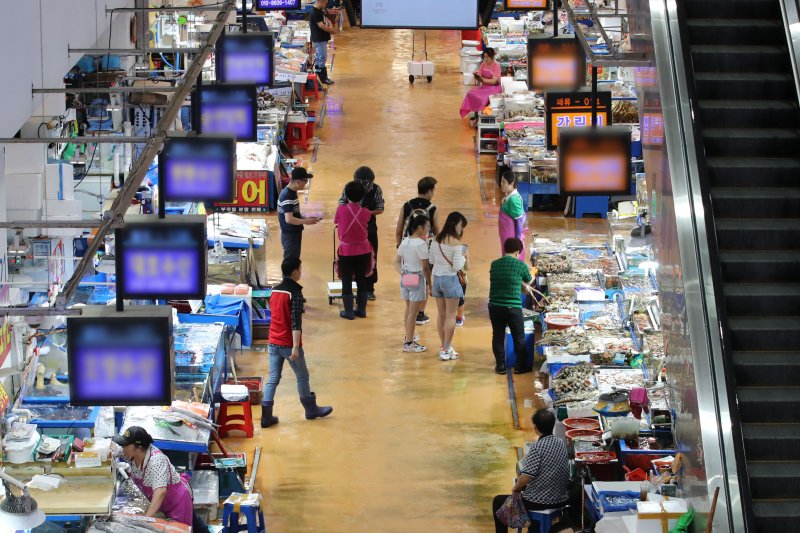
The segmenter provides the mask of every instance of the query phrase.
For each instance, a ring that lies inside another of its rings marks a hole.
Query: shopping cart
[[[338,225],[333,225],[333,249],[332,272],[332,277],[331,281],[327,283],[327,292],[329,305],[333,304],[334,300],[342,298],[343,282],[338,280],[337,269],[338,254],[337,249],[337,231]],[[357,287],[354,281],[352,283],[354,295],[357,291]]]
[[[413,84],[416,78],[426,78],[428,83],[432,83],[434,72],[434,62],[428,61],[427,48],[427,35],[426,31],[423,31],[424,41],[424,46],[422,52],[425,58],[423,61],[415,61],[416,54],[415,43],[416,31],[412,31],[412,52],[411,59],[408,63],[409,83]]]

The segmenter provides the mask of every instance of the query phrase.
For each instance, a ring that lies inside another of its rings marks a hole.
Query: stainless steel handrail
[[[800,64],[797,63],[800,58],[800,2],[797,0],[781,0],[780,3],[783,21],[787,36],[787,42],[797,93],[800,97]]]
[[[721,489],[714,522],[714,531],[745,532],[745,516],[740,494],[730,407],[724,369],[722,330],[716,306],[712,258],[707,244],[715,229],[707,227],[701,183],[701,177],[694,133],[694,111],[690,101],[684,50],[680,37],[677,0],[649,0],[655,59],[659,80],[666,141],[672,186],[689,332],[696,382],[701,385],[696,388],[708,493],[712,494],[717,486]]]

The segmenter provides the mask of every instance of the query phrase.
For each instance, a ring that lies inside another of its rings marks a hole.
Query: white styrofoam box
[[[61,190],[63,200],[74,200],[73,173],[73,168],[72,164],[62,163],[60,164],[47,164],[45,168],[45,200],[58,200],[59,190]]]
[[[638,533],[659,533],[674,528],[680,516],[684,514],[689,510],[686,501],[681,499],[672,499],[668,501],[651,501],[637,502],[637,517],[638,515],[637,530]],[[664,518],[667,520],[667,529],[662,526]]]
[[[45,165],[46,155],[46,144],[16,144],[6,145],[5,169],[6,175],[11,174],[16,174],[37,173],[42,172]]]
[[[45,220],[50,220],[55,219],[55,217],[82,217],[82,203],[78,200],[46,200],[45,205]]]
[[[44,196],[44,182],[43,175],[39,173],[32,173],[28,174],[18,173],[9,173],[7,170],[6,177],[6,207],[20,210],[33,210],[42,208]]]
[[[42,212],[41,207],[36,209],[7,209],[6,214],[6,220],[11,222],[22,221],[32,221],[41,220]],[[39,236],[41,232],[39,228],[33,229],[30,228],[23,230],[23,236],[27,238]],[[10,238],[13,234],[13,232],[9,232],[6,237]],[[14,205],[9,203],[8,205]]]
[[[434,76],[434,63],[430,61],[410,61],[408,64],[408,71],[409,75],[416,76]]]

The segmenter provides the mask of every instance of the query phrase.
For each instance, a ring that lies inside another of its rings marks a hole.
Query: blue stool
[[[565,511],[570,507],[565,505],[565,507],[554,509],[532,511],[528,511],[528,514],[531,521],[539,523],[539,533],[549,533],[550,530],[554,523],[558,523],[563,517]],[[523,529],[519,528],[517,532],[521,533]]]
[[[575,196],[575,214],[576,218],[583,218],[585,214],[600,214],[602,218],[606,218],[609,205],[609,196]]]
[[[223,533],[238,533],[245,530],[249,533],[266,533],[263,514],[261,508],[261,494],[248,494],[234,493],[224,501],[223,517],[222,521]],[[244,515],[246,519],[246,524],[239,526],[239,517],[240,513]]]

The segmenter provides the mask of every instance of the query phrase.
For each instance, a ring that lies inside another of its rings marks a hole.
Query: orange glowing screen
[[[559,149],[559,161],[561,189],[562,194],[578,195],[587,194],[628,194],[631,186],[631,139],[629,130],[617,128],[603,128],[592,131],[584,128],[575,128],[561,131],[561,139]]]

